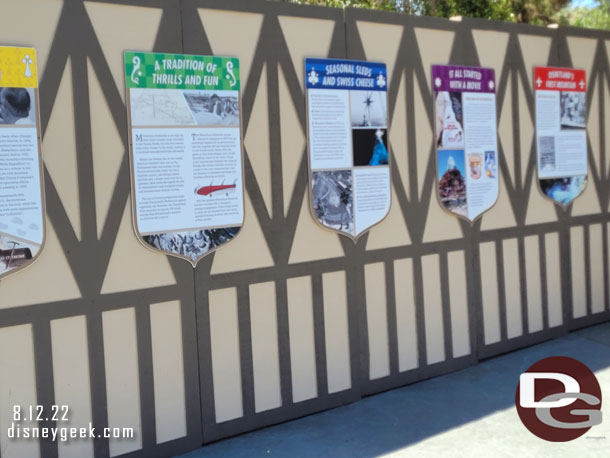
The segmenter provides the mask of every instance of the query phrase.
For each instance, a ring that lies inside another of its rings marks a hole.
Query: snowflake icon
[[[440,87],[442,83],[441,79],[440,77],[436,77],[435,80],[435,85],[436,87]]]
[[[376,80],[377,84],[380,88],[383,88],[386,84],[386,78],[382,75],[384,74],[380,73]]]
[[[308,82],[313,85],[315,85],[317,84],[319,80],[318,76],[319,76],[315,69],[312,69],[308,77]]]
[[[490,90],[493,90],[495,86],[494,82],[490,80],[488,84]]]

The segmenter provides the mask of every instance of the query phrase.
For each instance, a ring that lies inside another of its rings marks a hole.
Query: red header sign
[[[586,92],[586,74],[585,70],[565,68],[547,67],[534,67],[534,90],[541,90],[564,91],[573,92]]]

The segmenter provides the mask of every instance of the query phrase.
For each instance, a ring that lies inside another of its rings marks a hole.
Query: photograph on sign
[[[494,70],[475,67],[432,65],[432,81],[434,97],[434,141],[436,153],[438,199],[442,207],[453,214],[472,222],[495,204],[499,193],[498,176],[499,167],[497,141],[495,84]]]
[[[41,151],[36,53],[33,48],[10,47],[0,46],[0,277],[16,272],[30,265],[39,256],[45,241],[45,214],[43,176]]]
[[[385,64],[361,61],[307,58],[305,63],[306,71],[310,198],[312,214],[320,225],[349,237],[355,242],[360,235],[383,220],[389,212],[391,200],[391,182],[388,137],[387,76]]]
[[[536,107],[536,137],[538,182],[543,195],[562,206],[566,206],[583,192],[587,182],[586,104],[586,70],[550,67],[534,67],[534,84]]]
[[[236,237],[243,223],[244,214],[243,189],[243,166],[239,95],[240,84],[239,62],[237,58],[153,53],[125,52],[125,72],[128,100],[133,219],[138,238],[147,248],[189,260],[194,267],[200,259]]]

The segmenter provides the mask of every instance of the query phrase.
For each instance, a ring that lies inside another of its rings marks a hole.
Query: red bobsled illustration
[[[235,191],[236,187],[236,179],[233,184],[224,184],[224,182],[219,185],[214,185],[212,184],[195,188],[195,194],[206,196],[212,195],[217,192],[224,191],[231,192]]]

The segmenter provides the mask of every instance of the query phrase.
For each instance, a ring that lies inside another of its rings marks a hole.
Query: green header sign
[[[131,52],[125,52],[125,75],[127,88],[189,89],[218,90],[240,90],[239,58],[225,57],[155,53]]]

